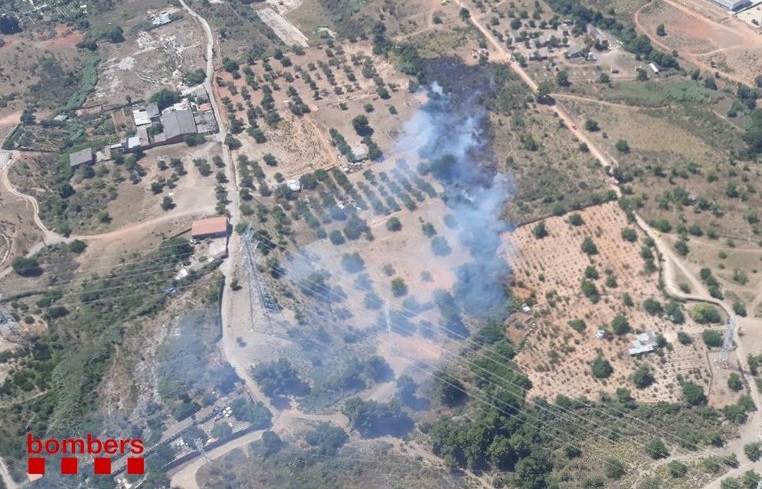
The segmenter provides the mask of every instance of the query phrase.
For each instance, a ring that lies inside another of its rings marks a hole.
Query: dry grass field
[[[442,318],[433,303],[435,291],[452,291],[456,278],[455,269],[470,260],[468,253],[459,245],[458,230],[444,223],[449,211],[439,197],[427,197],[417,202],[414,211],[404,207],[386,216],[379,216],[371,210],[358,212],[358,216],[367,222],[370,231],[356,240],[348,240],[342,244],[333,244],[327,239],[315,240],[314,233],[302,219],[292,223],[294,241],[299,250],[283,265],[290,283],[298,284],[314,271],[321,271],[327,278],[325,282],[344,296],[334,307],[334,312],[343,319],[335,324],[333,333],[342,335],[348,330],[361,335],[368,333],[375,336],[369,340],[373,349],[387,360],[397,375],[401,374],[417,357],[433,363],[439,360],[448,344],[440,323]],[[393,194],[392,188],[398,181],[395,161],[388,160],[372,166],[376,184],[372,186],[374,192]],[[432,238],[425,236],[422,226],[425,222],[432,225],[438,239],[445,239],[452,251],[442,255],[433,251]],[[309,316],[310,302],[298,299],[294,302],[282,297],[282,306]],[[343,257],[355,253],[364,261],[361,272],[345,269]],[[368,179],[359,172],[349,174],[350,182],[359,187],[368,186]],[[393,329],[391,337],[379,333],[386,330],[384,303],[388,303]],[[400,295],[394,293],[391,284],[394,279],[402,279],[407,291]],[[325,231],[342,230],[346,221],[335,220],[325,225]],[[387,228],[387,221],[393,218],[398,219],[402,229],[394,231]],[[369,290],[380,300],[381,304],[369,306],[366,300]],[[381,175],[389,175],[389,183],[383,181]],[[317,298],[324,302],[327,291]],[[314,199],[305,195],[305,201]]]
[[[259,85],[267,85],[272,89],[273,104],[282,120],[273,126],[259,118],[256,122],[268,139],[258,145],[247,131],[237,135],[243,144],[240,153],[251,155],[271,153],[278,161],[277,167],[262,166],[273,185],[272,174],[280,172],[285,178],[297,178],[306,172],[347,163],[332,144],[328,129],[335,128],[343,135],[350,146],[362,146],[361,139],[352,127],[351,118],[361,114],[366,115],[373,130],[372,138],[388,157],[402,124],[421,104],[407,89],[410,78],[400,73],[387,61],[376,58],[370,59],[371,47],[365,43],[347,44],[334,48],[308,48],[304,55],[287,55],[294,66],[285,67],[283,62],[272,58],[250,66],[258,90],[246,85],[245,77],[235,81],[229,72],[219,71],[216,77],[216,85],[223,102],[227,101],[227,117],[235,117],[243,122],[243,128],[251,128],[251,121],[247,121],[247,107],[256,107],[261,104],[264,94]],[[377,85],[372,76],[365,76],[362,69],[369,64],[386,85],[389,95],[389,99],[382,99],[377,92]],[[309,108],[309,113],[296,116],[288,109],[293,99],[288,93],[292,88]],[[372,104],[372,112],[365,110],[366,104]]]
[[[0,269],[5,269],[12,261],[16,257],[21,255],[38,241],[41,234],[34,225],[31,206],[21,199],[8,193],[4,188],[0,186]]]
[[[140,164],[145,168],[147,173],[137,185],[129,181],[121,182],[117,187],[117,198],[109,202],[107,209],[112,219],[105,225],[101,224],[96,228],[88,229],[88,232],[107,232],[154,219],[173,215],[198,216],[215,214],[214,205],[214,190],[216,183],[214,175],[202,176],[191,161],[195,159],[205,159],[211,166],[212,158],[220,152],[218,144],[208,143],[203,146],[188,148],[183,145],[176,145],[148,150],[145,157],[140,160]],[[152,182],[160,180],[170,181],[175,170],[170,166],[162,171],[158,166],[158,161],[164,161],[168,166],[173,158],[181,159],[186,172],[171,186],[167,186],[160,194],[154,194],[150,188]],[[164,196],[169,196],[174,200],[175,207],[168,211],[162,210],[160,206]],[[93,223],[81,222],[83,231]]]
[[[58,192],[52,170],[59,164],[51,155],[39,156],[25,153],[11,169],[10,179],[14,186],[35,197],[40,203],[42,217],[49,229],[55,230],[61,219],[65,218],[70,233],[89,235],[119,231],[125,235],[140,230],[149,223],[172,220],[172,216],[182,216],[189,222],[192,216],[215,214],[214,195],[216,182],[214,172],[203,178],[193,163],[193,159],[205,159],[213,168],[212,159],[220,150],[214,143],[208,143],[191,149],[184,145],[177,145],[152,149],[137,163],[143,176],[138,176],[138,169],[133,172],[110,161],[95,164],[92,178],[85,178],[81,172],[75,173],[69,182],[75,192],[62,209],[58,207]],[[172,197],[174,206],[166,211],[161,208],[163,197]],[[162,182],[161,191],[155,194],[151,187],[155,182]],[[182,165],[175,168],[172,164],[172,160],[180,160]],[[159,161],[163,161],[164,169],[159,168]]]
[[[330,2],[318,0],[300,2],[298,6],[286,15],[310,41],[313,45],[333,36],[344,38],[359,38],[364,35],[370,35],[372,25],[378,21],[384,21],[389,36],[405,35],[425,27],[430,22],[431,12],[441,4],[438,0],[405,0],[401,1],[381,0],[372,0],[360,3],[353,1]]]
[[[511,199],[518,204],[506,206],[506,219],[516,225],[555,213],[559,213],[587,205],[596,200],[605,200],[609,187],[607,179],[599,164],[589,153],[580,150],[579,143],[567,128],[559,126],[559,120],[548,111],[540,109],[530,109],[525,112],[516,111],[510,115],[492,115],[493,148],[496,159],[511,179],[513,184]],[[529,133],[538,146],[536,150],[526,145]]]
[[[644,261],[640,254],[644,235],[638,231],[638,242],[630,243],[620,236],[622,229],[632,226],[615,202],[586,209],[580,213],[584,223],[578,226],[570,225],[567,216],[550,218],[545,221],[549,235],[541,239],[534,238],[531,225],[520,228],[505,238],[519,296],[530,294],[538,301],[533,307],[532,319],[524,319],[529,328],[518,333],[509,330],[509,336],[526,336],[525,345],[515,359],[533,382],[531,394],[552,399],[559,393],[573,398],[579,396],[595,399],[601,391],[611,394],[619,387],[628,387],[636,399],[643,401],[677,401],[680,397],[678,375],[708,387],[713,376],[700,335],[702,328],[688,320],[681,327],[660,316],[652,316],[643,309],[645,299],[665,300],[658,288],[658,275],[644,273]],[[663,335],[669,343],[668,347],[641,357],[631,357],[627,351],[637,332],[652,331]],[[580,286],[588,266],[594,267],[600,278],[590,280],[597,286],[601,299],[595,304],[582,294]],[[636,389],[631,379],[634,372],[639,366],[649,366],[656,379],[653,385],[645,389]],[[613,365],[613,374],[607,379],[596,379],[591,372],[591,363],[600,355]],[[611,332],[609,326],[617,314],[625,315],[632,332],[619,336]],[[582,252],[581,245],[585,237],[592,238],[600,253],[590,256]],[[731,397],[721,385],[713,393],[712,402],[727,402]],[[677,333],[681,329],[695,338],[691,345],[682,345],[677,340]],[[569,326],[568,321],[582,319],[587,327],[581,333]],[[601,327],[609,330],[609,339],[597,339],[596,332]],[[604,285],[609,276],[615,277],[616,287]],[[632,306],[626,306],[624,298],[626,293],[632,301]]]
[[[579,100],[565,100],[565,106],[581,121],[593,120],[600,129],[590,133],[592,138],[604,148],[621,170],[620,179],[631,188],[631,196],[624,196],[640,209],[639,213],[650,222],[656,219],[666,219],[674,231],[694,225],[700,226],[701,232],[753,240],[759,230],[750,213],[762,206],[759,195],[752,190],[762,176],[760,169],[755,165],[733,161],[732,154],[743,149],[742,135],[736,126],[726,123],[715,112],[693,104],[676,105],[655,109],[643,109],[615,106]],[[616,150],[616,143],[621,140],[627,141],[629,152]]]
[[[46,116],[59,107],[76,88],[76,84],[71,84],[66,75],[81,66],[87,55],[75,48],[75,44],[84,39],[81,34],[64,25],[49,27],[44,23],[32,29],[12,36],[4,36],[5,43],[0,49],[0,100],[4,101],[0,109],[0,126],[16,124],[28,96],[34,96],[34,104],[39,107],[38,117]]]
[[[762,249],[759,242],[731,242],[730,246],[726,240],[710,240],[705,238],[691,237],[687,242],[690,251],[684,260],[697,277],[701,268],[710,268],[715,276],[720,280],[724,295],[739,299],[749,307],[760,295],[762,288]],[[674,244],[678,238],[670,237],[669,241]],[[744,275],[737,274],[740,270]],[[749,315],[754,312],[749,310]]]

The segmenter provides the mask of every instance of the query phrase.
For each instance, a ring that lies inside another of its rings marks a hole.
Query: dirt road
[[[223,331],[220,347],[225,358],[244,382],[247,392],[252,399],[263,403],[273,413],[272,428],[277,433],[290,433],[290,426],[298,420],[329,421],[342,426],[347,426],[346,418],[341,415],[312,415],[304,413],[296,408],[280,412],[261,391],[250,375],[250,365],[258,359],[242,354],[242,349],[237,340],[239,336],[256,343],[263,342],[267,334],[254,332],[253,324],[264,325],[266,320],[262,313],[264,309],[261,303],[252,308],[257,317],[249,318],[249,308],[236,307],[234,294],[229,287],[223,292],[221,311]],[[210,101],[221,130],[214,138],[221,145],[223,159],[226,165],[226,174],[232,188],[230,190],[231,200],[228,209],[232,223],[241,222],[240,204],[235,164],[229,148],[223,144],[228,130],[220,108],[217,95],[212,84],[215,69],[214,56],[214,38],[209,24],[186,4],[184,0],[180,0],[181,5],[194,19],[202,25],[207,37],[207,76],[204,85],[210,97]],[[241,272],[244,258],[241,236],[237,233],[232,233],[229,243],[229,255],[220,268],[229,283],[233,276],[241,276],[244,287],[240,293],[245,293],[248,289],[247,281]],[[194,475],[206,461],[202,458],[197,459],[185,466],[171,479],[183,488],[198,488]],[[247,436],[217,448],[212,452],[221,455],[246,442]],[[262,434],[256,433],[251,435],[255,439]]]
[[[39,216],[39,206],[37,200],[32,196],[20,192],[15,189],[11,183],[8,174],[13,162],[13,153],[8,151],[0,151],[0,185],[6,191],[30,204],[32,208],[35,225],[39,228],[43,235],[43,241],[46,245],[53,244],[64,241],[65,238],[49,230],[42,221]]]

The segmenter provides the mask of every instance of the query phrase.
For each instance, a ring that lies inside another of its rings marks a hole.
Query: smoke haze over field
[[[506,262],[498,256],[501,233],[508,229],[508,224],[501,219],[502,210],[510,191],[507,178],[494,172],[493,159],[485,133],[486,123],[486,111],[477,105],[475,95],[455,103],[436,82],[429,90],[429,99],[415,116],[406,123],[397,146],[399,151],[416,150],[421,158],[420,171],[432,173],[445,189],[443,199],[453,215],[454,226],[459,230],[460,244],[470,252],[472,261],[458,268],[456,272],[458,281],[454,293],[460,304],[470,315],[478,317],[493,317],[503,313],[508,298],[504,287],[509,270]]]

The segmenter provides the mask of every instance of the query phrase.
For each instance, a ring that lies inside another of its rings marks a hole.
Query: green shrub
[[[592,372],[594,377],[601,379],[607,378],[612,374],[614,370],[610,363],[604,358],[599,356],[594,361],[592,364]]]

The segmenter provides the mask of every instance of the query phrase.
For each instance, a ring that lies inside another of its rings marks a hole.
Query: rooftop
[[[227,217],[223,216],[215,217],[193,221],[191,229],[191,236],[195,237],[198,236],[205,236],[222,234],[226,234],[228,225]]]
[[[71,167],[75,167],[84,164],[88,164],[93,162],[93,152],[92,148],[88,148],[69,154]]]
[[[176,110],[178,111],[166,112],[160,118],[164,134],[167,140],[171,139],[177,136],[196,133],[197,131],[196,125],[193,114],[190,110]]]
[[[645,332],[637,335],[635,341],[632,342],[632,346],[629,350],[629,354],[632,356],[653,351],[656,346],[656,333],[652,332]]]
[[[168,12],[162,12],[156,16],[151,18],[151,22],[153,26],[159,26],[167,24],[172,22],[172,18]]]
[[[153,118],[158,117],[160,113],[158,107],[156,103],[148,103],[141,107],[133,109],[133,115],[134,121],[136,126],[150,124]]]

